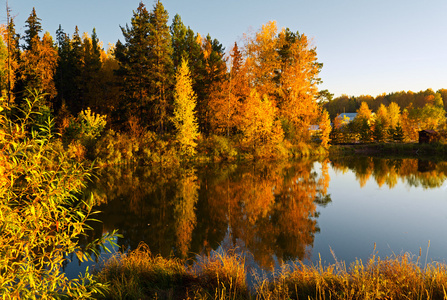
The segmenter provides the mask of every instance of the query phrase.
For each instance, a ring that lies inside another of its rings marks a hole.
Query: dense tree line
[[[91,112],[107,116],[107,126],[118,132],[129,132],[141,136],[140,132],[152,132],[160,138],[172,137],[182,153],[195,154],[200,140],[215,136],[230,138],[243,151],[272,154],[285,153],[296,145],[318,141],[323,147],[329,143],[330,119],[338,130],[343,120],[334,120],[342,112],[368,111],[362,108],[363,102],[371,112],[371,116],[365,116],[342,130],[332,132],[331,138],[336,141],[342,136],[364,141],[413,140],[418,129],[439,129],[444,123],[441,117],[447,104],[447,90],[391,93],[386,95],[350,97],[345,95],[335,98],[326,90],[318,91],[319,75],[322,65],[317,59],[316,48],[312,46],[305,35],[286,29],[278,29],[275,22],[266,23],[259,31],[245,37],[242,45],[235,44],[228,54],[220,42],[208,35],[204,37],[185,25],[178,14],[173,17],[170,25],[168,13],[160,1],[156,1],[150,11],[142,1],[133,13],[129,24],[120,27],[124,38],[105,50],[94,28],[91,34],[81,34],[77,27],[70,36],[59,25],[55,40],[48,32],[44,33],[40,21],[34,8],[26,21],[23,35],[16,33],[13,20],[1,28],[0,53],[0,87],[3,98],[20,106],[24,100],[38,93],[45,97],[40,109],[45,115],[56,115],[60,131],[64,132],[78,115],[89,108]],[[309,129],[313,125],[320,125],[319,139],[315,139]],[[394,123],[388,120],[397,110],[398,120]],[[189,110],[189,116],[179,111]]]
[[[409,142],[418,140],[418,132],[422,130],[434,130],[440,132],[440,138],[445,138],[447,133],[446,114],[444,100],[447,100],[447,90],[441,89],[436,92],[428,88],[427,90],[414,93],[410,91],[393,93],[387,95],[383,94],[376,97],[368,96],[352,97],[342,96],[328,101],[323,104],[332,115],[333,119],[333,128],[331,137],[333,142],[371,142],[404,141]],[[356,117],[352,120],[342,118],[344,112],[357,112]]]
[[[354,96],[342,95],[333,99],[333,95],[326,91],[322,91],[321,102],[330,115],[331,119],[335,118],[339,113],[354,113],[359,109],[362,102],[366,102],[375,113],[382,104],[387,106],[393,102],[399,105],[402,110],[410,107],[421,108],[428,104],[430,104],[447,109],[447,89],[440,89],[436,92],[431,89],[426,89],[428,90],[416,92],[406,91],[395,92],[387,94],[381,94],[375,97],[368,95]]]
[[[81,37],[77,26],[72,37],[65,33],[61,27],[56,31],[56,40],[47,32],[42,35],[41,19],[37,17],[35,8],[26,21],[26,29],[23,36],[16,33],[13,20],[2,28],[2,41],[0,49],[3,58],[1,66],[1,88],[2,96],[12,103],[21,104],[27,98],[36,93],[43,95],[45,99],[44,105],[56,113],[64,109],[74,115],[89,107],[101,113],[109,113],[117,101],[110,99],[112,94],[116,94],[116,88],[114,88],[112,75],[116,64],[110,52],[106,53],[102,48],[94,28],[91,37],[86,33]]]
[[[267,145],[264,150],[277,151],[279,145],[310,142],[309,125],[327,122],[327,118],[317,101],[319,95],[317,87],[321,80],[317,77],[323,65],[317,61],[316,50],[310,43],[305,35],[285,29],[278,30],[275,22],[266,23],[256,34],[247,37],[242,47],[236,44],[226,57],[222,43],[208,35],[204,37],[184,25],[179,15],[175,15],[170,26],[168,13],[160,1],[156,1],[151,11],[141,2],[133,13],[130,24],[121,27],[123,38],[105,51],[94,28],[91,34],[81,34],[76,26],[72,35],[65,33],[61,26],[57,29],[55,41],[48,32],[42,34],[41,20],[34,9],[26,21],[24,35],[16,34],[13,20],[2,28],[2,39],[0,43],[0,84],[3,97],[19,105],[26,99],[37,93],[44,95],[46,111],[58,116],[59,124],[63,131],[69,124],[69,120],[88,108],[94,112],[107,116],[109,126],[118,131],[124,131],[139,128],[144,131],[150,131],[160,136],[179,134],[179,125],[182,121],[175,112],[175,98],[179,99],[178,80],[190,83],[195,101],[184,100],[194,106],[192,114],[198,125],[192,129],[198,132],[189,135],[191,140],[212,135],[227,136],[238,140],[242,148],[252,150]],[[195,145],[195,141],[183,141],[187,144]],[[327,144],[327,136],[322,143]]]

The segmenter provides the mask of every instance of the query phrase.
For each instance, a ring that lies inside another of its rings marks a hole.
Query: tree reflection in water
[[[201,168],[175,169],[153,169],[145,168],[104,170],[88,190],[95,195],[99,203],[101,229],[97,229],[95,235],[118,228],[123,237],[118,239],[117,243],[123,250],[135,249],[141,241],[147,243],[153,253],[165,256],[192,257],[196,254],[206,254],[222,245],[225,239],[246,252],[250,252],[258,264],[264,268],[271,269],[275,260],[302,259],[307,257],[312,246],[315,233],[318,232],[316,206],[326,204],[331,201],[330,196],[326,194],[329,180],[327,160],[320,162],[321,170],[314,170],[314,160],[264,164],[260,163],[240,165],[209,165]]]
[[[334,170],[340,172],[344,172],[348,170],[352,170],[360,184],[362,188],[371,177],[375,180],[379,187],[385,185],[392,189],[396,185],[399,179],[406,183],[409,187],[422,187],[426,189],[441,187],[446,178],[447,170],[447,162],[440,162],[436,163],[432,161],[420,159],[391,159],[356,156],[344,156],[346,157],[331,158],[331,165]]]
[[[387,159],[357,156],[332,158],[317,162],[308,160],[266,163],[207,165],[208,166],[170,169],[147,168],[104,170],[88,190],[98,199],[101,223],[95,225],[95,232],[89,239],[96,238],[104,232],[118,228],[123,237],[116,241],[123,250],[135,249],[142,240],[146,243],[154,254],[187,258],[194,258],[196,254],[206,254],[221,247],[237,247],[245,253],[250,253],[257,264],[265,270],[271,270],[277,262],[299,259],[307,259],[313,246],[315,234],[319,232],[317,206],[324,206],[331,202],[331,197],[327,193],[330,179],[329,170],[340,172],[353,171],[361,186],[374,179],[379,186],[394,187],[401,180],[410,186],[420,186],[424,188],[440,187],[446,179],[447,163],[436,163],[414,159]]]

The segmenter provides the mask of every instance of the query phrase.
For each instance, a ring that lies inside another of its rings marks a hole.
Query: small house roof
[[[437,131],[433,130],[421,130],[420,133],[426,133],[433,134],[437,134]]]
[[[345,117],[349,119],[349,121],[355,120],[354,119],[357,115],[357,113],[342,113],[337,116],[338,117],[343,120],[344,118],[345,120]]]

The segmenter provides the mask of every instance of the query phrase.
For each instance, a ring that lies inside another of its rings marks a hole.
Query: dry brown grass
[[[314,299],[318,300],[337,299],[447,299],[447,265],[440,263],[420,263],[421,256],[416,257],[406,254],[382,259],[374,254],[365,264],[359,259],[348,267],[343,262],[337,261],[332,265],[324,266],[321,262],[317,265],[309,266],[299,262],[285,265],[269,280],[262,276],[256,277],[254,286],[251,290],[247,287],[244,257],[231,251],[224,254],[215,253],[199,259],[192,267],[177,259],[168,259],[151,255],[146,245],[142,247],[128,254],[120,255],[109,261],[98,277],[104,282],[110,282],[110,299]]]

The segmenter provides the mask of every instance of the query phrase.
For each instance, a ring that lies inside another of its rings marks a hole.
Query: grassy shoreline
[[[299,263],[284,266],[269,280],[262,276],[257,276],[253,288],[248,287],[246,280],[247,272],[243,256],[231,252],[202,257],[194,266],[187,266],[185,262],[174,258],[164,258],[152,255],[147,246],[143,245],[128,254],[119,254],[107,262],[105,266],[97,275],[98,280],[110,284],[106,299],[319,299],[447,299],[447,265],[434,262],[426,264],[421,261],[421,254],[417,257],[407,254],[381,259],[375,252],[365,264],[360,259],[348,266],[343,262],[338,261],[334,264],[327,266],[322,265],[310,266]]]
[[[364,155],[384,157],[417,158],[430,158],[447,159],[447,145],[442,143],[425,144],[413,143],[373,143],[369,144],[345,144],[331,145],[329,152],[330,155]]]

